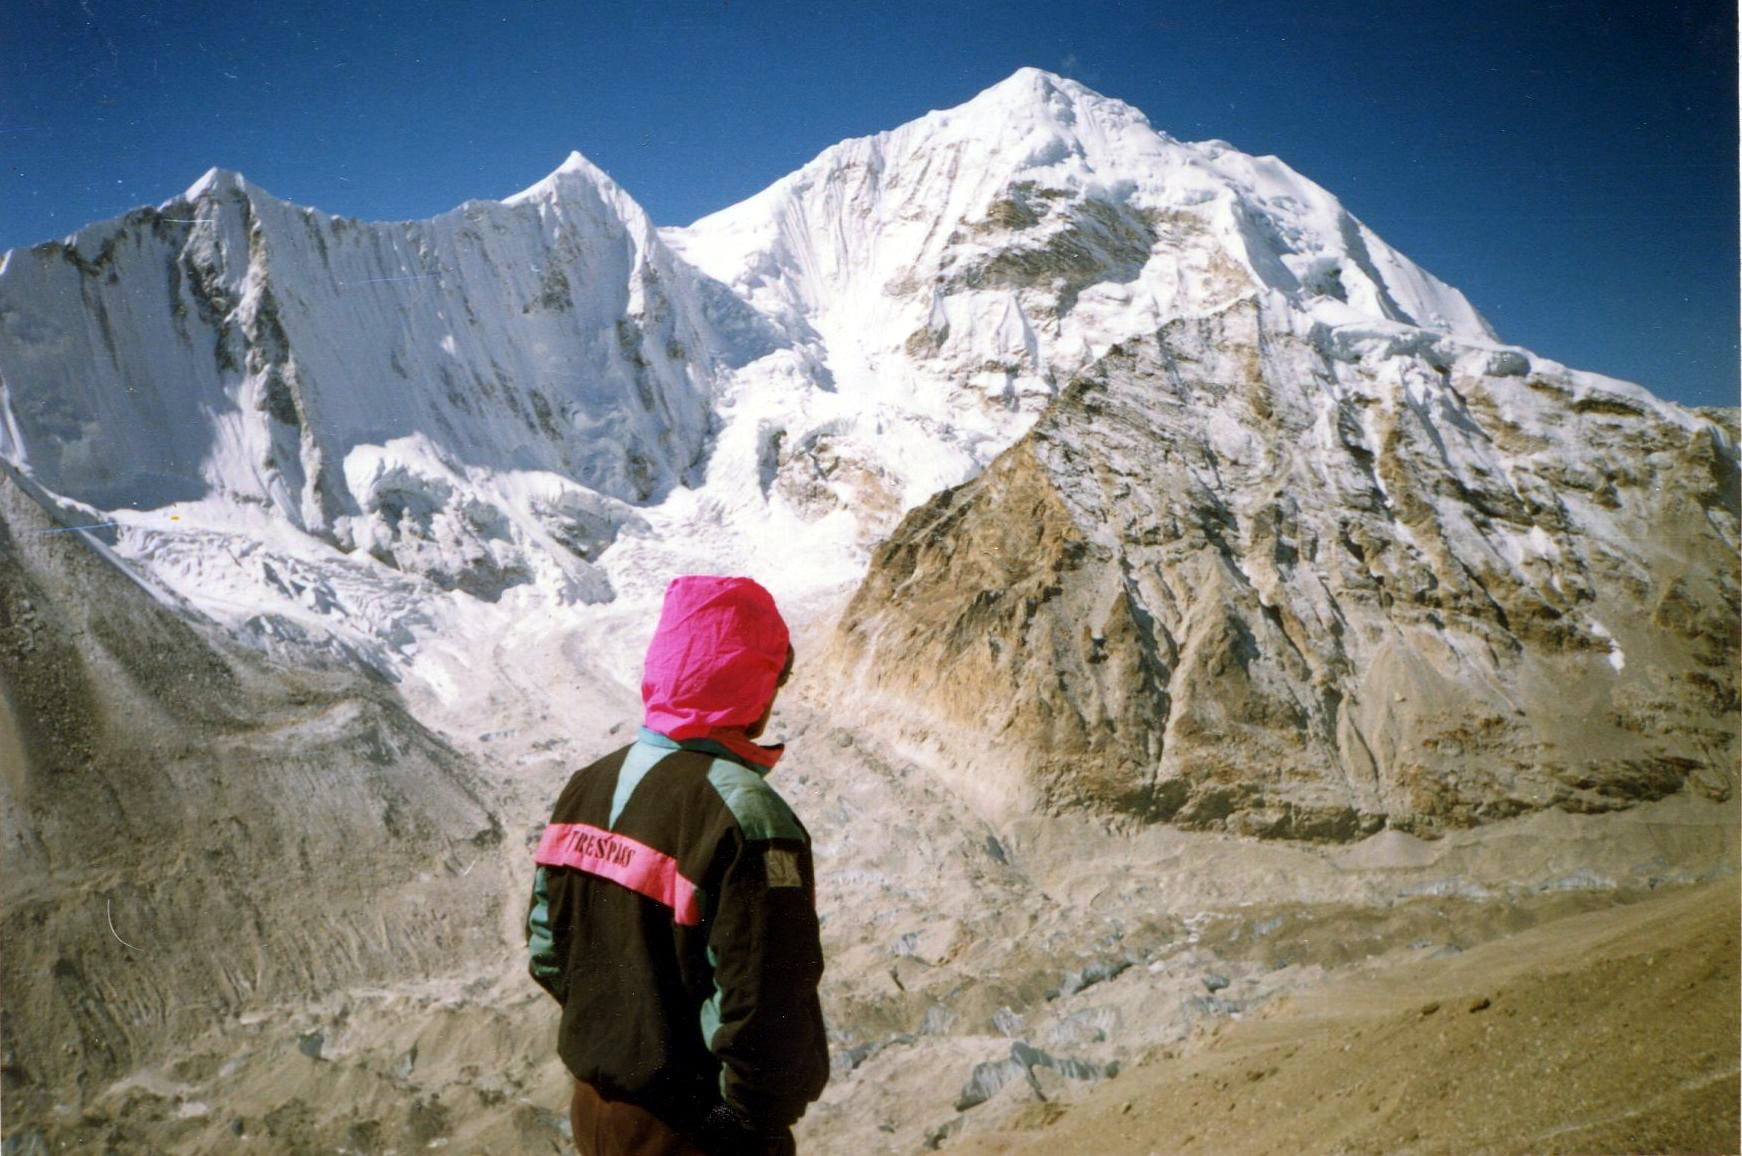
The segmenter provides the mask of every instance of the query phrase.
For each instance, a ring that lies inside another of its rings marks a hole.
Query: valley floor
[[[1096,982],[1088,967],[1062,973],[1050,916],[1037,920],[1032,959],[1016,936],[933,951],[928,929],[897,956],[837,931],[825,1003],[836,1039],[835,1080],[800,1128],[801,1149],[812,1155],[916,1152],[1195,1153],[1735,1152],[1742,1149],[1738,1128],[1738,880],[1732,869],[1704,882],[1617,893],[1558,889],[1475,901],[1426,896],[1383,907],[1355,901],[1224,910],[1171,938],[1135,926],[1123,944],[1139,961]],[[525,980],[505,911],[502,949],[470,974],[393,989],[354,990],[252,1011],[194,1036],[160,1037],[155,1059],[105,1088],[6,1087],[6,1156],[82,1151],[205,1153],[566,1153],[566,1076],[551,1054],[553,1007]],[[963,1104],[976,1075],[1019,1055],[1051,1057],[988,1087],[981,1103]],[[1095,923],[1094,904],[1056,887],[1064,929],[1078,936]],[[1299,850],[1230,840],[1223,850],[1246,861]],[[1602,830],[1620,842],[1630,818],[1611,815]],[[1220,844],[1192,841],[1195,860]],[[500,885],[513,893],[521,881],[505,870]]]
[[[1733,778],[1612,814],[1537,813],[1427,840],[1389,830],[1352,844],[1304,844],[1154,826],[1113,832],[1078,815],[990,823],[952,794],[924,733],[890,741],[801,672],[770,729],[794,744],[777,782],[816,838],[834,1079],[798,1129],[806,1156],[1046,1150],[1050,1153],[1730,1152],[1738,1150],[1738,812]],[[394,874],[353,878],[317,858],[259,926],[259,967],[304,967],[310,977],[226,994],[175,963],[173,928],[150,933],[151,899],[97,879],[66,899],[66,940],[43,965],[95,985],[31,1002],[4,993],[4,1156],[58,1153],[567,1154],[567,1077],[554,1055],[554,1005],[526,978],[521,929],[532,845],[572,769],[626,740],[635,687],[609,673],[637,668],[627,609],[584,633],[545,631],[452,653],[467,693],[409,702],[472,767],[501,837],[477,841],[468,811],[453,836],[413,843]],[[277,788],[259,754],[221,766],[227,783]],[[368,948],[418,965],[368,981],[351,956]],[[191,842],[179,872],[222,884],[228,877]],[[152,981],[153,1000],[110,998],[120,978]],[[131,1050],[104,1065],[84,1038],[123,1039]],[[150,865],[123,845],[112,871],[130,879]],[[37,933],[25,926],[6,945],[16,964]],[[161,756],[170,778],[205,747]],[[290,707],[260,749],[308,712]],[[107,1037],[81,1031],[98,1013],[111,1017]]]

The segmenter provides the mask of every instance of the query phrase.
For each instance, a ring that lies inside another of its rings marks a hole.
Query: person
[[[757,744],[794,661],[788,631],[769,592],[747,577],[685,576],[670,582],[643,668],[644,723],[635,741],[572,775],[538,844],[527,926],[531,976],[561,1004],[557,1051],[576,1080],[570,1114],[577,1148],[588,1156],[794,1153],[791,1127],[821,1093],[828,1076],[827,1046],[817,989],[823,971],[810,840],[805,828],[765,778],[785,748]]]

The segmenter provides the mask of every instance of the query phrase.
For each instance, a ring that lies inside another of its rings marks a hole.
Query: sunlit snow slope
[[[56,494],[108,511],[210,499],[266,511],[274,522],[485,599],[539,576],[564,597],[609,595],[588,561],[612,539],[629,503],[645,504],[699,478],[714,420],[712,391],[723,372],[769,348],[772,331],[744,307],[673,258],[633,201],[577,154],[543,182],[504,203],[473,202],[430,222],[367,225],[284,204],[236,175],[213,170],[180,197],[34,249],[9,253],[0,272],[1,451]]]
[[[685,255],[782,323],[795,338],[820,341],[836,374],[859,388],[906,399],[918,374],[946,387],[967,370],[986,391],[1045,387],[1126,336],[1153,330],[1166,318],[1211,312],[1256,289],[1276,289],[1303,311],[1333,301],[1367,317],[1401,322],[1476,341],[1494,336],[1463,296],[1403,258],[1347,213],[1334,197],[1274,158],[1252,158],[1219,141],[1185,144],[1156,131],[1137,109],[1045,72],[1025,68],[961,107],[930,114],[893,131],[841,143],[755,197],[665,236]]]
[[[629,196],[577,154],[540,184],[504,202],[472,202],[428,222],[365,224],[282,203],[236,175],[214,170],[178,198],[5,258],[0,268],[0,453],[65,502],[70,520],[111,523],[119,550],[216,617],[266,646],[333,645],[401,670],[419,653],[419,638],[488,627],[490,605],[508,622],[591,603],[650,597],[679,569],[750,570],[787,595],[851,582],[904,511],[973,476],[1024,433],[1066,384],[1121,343],[1253,301],[1268,325],[1311,339],[1331,362],[1368,363],[1381,348],[1385,388],[1402,389],[1451,357],[1514,377],[1565,370],[1500,343],[1464,297],[1392,250],[1323,190],[1273,158],[1252,158],[1220,142],[1182,143],[1156,131],[1138,110],[1048,73],[1025,68],[962,106],[832,148],[749,200],[681,229],[655,230]],[[1652,413],[1676,409],[1613,382]]]
[[[631,726],[641,654],[665,582],[679,571],[752,573],[772,588],[795,626],[800,666],[770,729],[794,742],[781,787],[816,833],[835,1080],[799,1135],[808,1151],[916,1150],[1050,1118],[1088,1082],[1380,950],[1415,962],[1548,916],[1734,870],[1740,488],[1731,423],[1501,343],[1463,296],[1412,264],[1283,162],[1159,134],[1135,108],[1028,68],[963,105],[827,151],[758,195],[684,228],[656,230],[627,194],[578,154],[525,193],[410,223],[359,223],[291,205],[216,169],[179,197],[0,259],[0,876],[5,882],[6,1149],[232,1151],[237,1145],[523,1151],[562,1146],[564,1073],[518,951],[531,848],[560,784]]]

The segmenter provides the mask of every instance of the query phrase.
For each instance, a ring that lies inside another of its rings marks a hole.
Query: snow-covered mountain
[[[104,523],[120,554],[258,646],[288,654],[336,650],[457,695],[467,676],[460,638],[558,635],[588,621],[588,603],[637,607],[678,570],[749,570],[800,605],[863,574],[873,545],[932,495],[971,480],[1057,407],[1071,380],[1124,381],[1123,360],[1162,332],[1199,334],[1155,345],[1128,410],[1130,444],[1102,455],[1093,423],[1050,419],[1073,433],[1046,474],[1072,501],[1100,464],[1138,488],[1173,488],[1183,444],[1237,554],[1310,505],[1321,540],[1362,509],[1363,552],[1445,592],[1504,575],[1562,609],[1573,635],[1612,629],[1579,607],[1588,567],[1556,568],[1555,557],[1639,554],[1638,534],[1681,533],[1656,515],[1564,500],[1566,489],[1610,495],[1609,477],[1650,477],[1666,438],[1733,479],[1734,436],[1631,385],[1577,373],[1500,342],[1465,298],[1390,248],[1326,192],[1276,160],[1166,137],[1133,108],[1054,75],[1027,68],[959,107],[832,148],[754,197],[684,228],[656,230],[627,194],[577,154],[539,185],[503,202],[472,202],[427,223],[363,224],[282,203],[236,175],[213,171],[178,198],[5,258],[0,268],[0,452],[83,522]],[[1711,557],[1736,539],[1721,502],[1695,543],[1699,613],[1735,620],[1735,584]],[[1301,583],[1341,589],[1313,558],[1263,577],[1242,560],[1238,580],[1275,608]],[[1289,645],[1310,649],[1343,623],[1324,596],[1303,610]],[[1308,658],[1281,678],[1305,701],[1324,703],[1324,671]],[[858,624],[906,612],[860,594]],[[1387,623],[1421,600],[1411,591],[1374,611]],[[1147,541],[1179,529],[1166,521],[1122,530]],[[1234,477],[1272,470],[1236,500]]]
[[[1494,336],[1463,296],[1409,262],[1347,213],[1334,197],[1274,158],[1252,158],[1219,141],[1188,145],[1159,133],[1137,109],[1040,70],[1024,69],[960,107],[930,114],[893,131],[844,142],[747,201],[665,235],[680,252],[781,323],[795,339],[818,342],[843,389],[878,391],[894,402],[967,387],[1002,402],[1055,392],[1058,383],[1128,335],[1152,331],[1167,318],[1211,312],[1257,289],[1274,289],[1303,311],[1334,302],[1367,317],[1401,322],[1475,341]]]
[[[1716,771],[1732,760],[1737,700],[1737,465],[1734,441],[1709,423],[1650,404],[1640,393],[1563,375],[1521,375],[1487,351],[1421,331],[1334,332],[1264,299],[1240,301],[1213,315],[1174,321],[1100,359],[983,475],[916,508],[878,552],[838,631],[840,657],[894,734],[921,735],[954,788],[994,816],[1087,806],[1105,813],[1271,836],[1352,839],[1385,828],[1431,832],[1545,808],[1606,811],[1679,791],[1691,772]]]
[[[930,114],[893,131],[842,143],[741,204],[664,235],[681,254],[781,325],[788,338],[826,364],[832,395],[810,399],[811,429],[788,429],[780,448],[780,482],[789,497],[876,507],[891,494],[905,507],[977,470],[1026,426],[1066,382],[1119,342],[1151,332],[1168,319],[1213,313],[1233,301],[1268,291],[1333,325],[1357,318],[1390,321],[1485,344],[1494,336],[1465,298],[1404,258],[1347,213],[1330,194],[1273,158],[1252,158],[1221,142],[1184,144],[1154,130],[1140,111],[1044,71],[1024,69],[960,107]]]
[[[743,305],[675,260],[634,202],[576,153],[545,181],[502,203],[474,202],[427,223],[363,224],[282,203],[235,174],[212,170],[180,197],[33,250],[9,253],[0,272],[0,373],[6,381],[0,451],[58,495],[105,511],[201,501],[260,511],[271,522],[482,598],[538,577],[566,598],[609,596],[589,560],[608,544],[629,509],[701,480],[720,376],[771,344],[772,330]]]

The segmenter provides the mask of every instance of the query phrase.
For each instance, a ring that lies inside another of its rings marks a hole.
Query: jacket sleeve
[[[746,1117],[755,1129],[773,1131],[793,1124],[822,1091],[829,1077],[827,1044],[817,990],[823,970],[811,853],[806,840],[783,839],[735,841],[716,904],[708,944],[714,965],[715,995],[703,1017],[707,1043],[722,1062],[722,1092],[725,1102]]]
[[[527,946],[529,954],[529,971],[532,977],[561,1004],[567,998],[567,978],[565,966],[566,944],[561,943],[552,910],[549,868],[536,866],[527,919]]]

